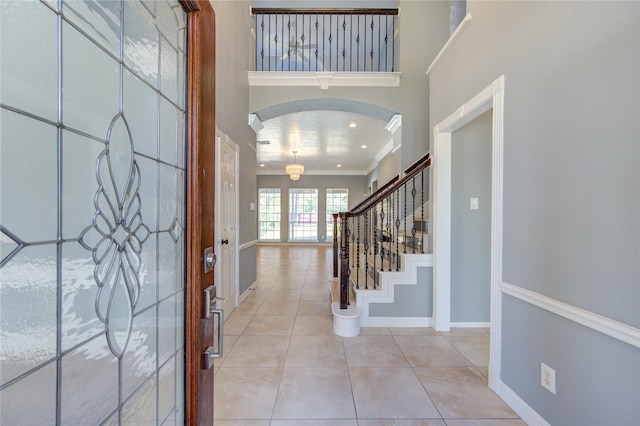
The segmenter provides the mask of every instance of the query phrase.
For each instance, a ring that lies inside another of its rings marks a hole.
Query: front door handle
[[[214,359],[223,357],[223,309],[211,309],[210,312],[213,315],[217,317],[217,352],[215,346],[209,346],[202,354],[202,363],[203,369],[210,369],[214,364]]]
[[[221,245],[224,245],[229,243],[229,240],[227,239],[225,239],[221,241]]]

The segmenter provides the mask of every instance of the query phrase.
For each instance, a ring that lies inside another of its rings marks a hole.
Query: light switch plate
[[[473,210],[478,210],[479,208],[479,199],[477,198],[471,198],[470,201],[470,209]]]

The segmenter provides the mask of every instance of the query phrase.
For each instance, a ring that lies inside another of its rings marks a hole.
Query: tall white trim
[[[505,282],[501,282],[500,287],[501,292],[560,316],[597,331],[635,347],[640,349],[640,329],[592,312],[527,289]]]
[[[542,417],[501,380],[497,387],[500,392],[496,392],[515,413],[519,415],[522,420],[528,425],[545,426],[549,426],[549,423]]]
[[[434,299],[434,328],[439,331],[448,331],[450,326],[451,219],[451,133],[455,131],[483,113],[493,108],[492,139],[492,201],[491,224],[491,293],[489,387],[497,392],[500,378],[501,352],[501,296],[500,285],[502,278],[503,184],[504,104],[504,75],[500,77],[434,127],[434,149],[433,172],[434,182],[433,207],[434,215],[433,219]]]

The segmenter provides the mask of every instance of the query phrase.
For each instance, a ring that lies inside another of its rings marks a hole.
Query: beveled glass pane
[[[61,424],[100,424],[109,417],[118,404],[118,367],[117,358],[110,352],[105,337],[99,337],[85,344],[72,352],[65,354],[62,358],[61,419]]]
[[[134,317],[130,341],[122,360],[123,381],[122,385],[123,399],[127,398],[146,380],[154,373],[156,366],[156,334],[155,307],[148,310]]]
[[[186,55],[181,52],[178,56],[178,80],[177,84],[178,90],[178,106],[183,110],[187,107],[185,106],[186,84]]]
[[[53,11],[38,1],[1,1],[0,6],[0,49],[2,56],[0,63],[0,99],[2,103],[57,122],[58,112],[57,18]]]
[[[123,110],[128,122],[132,136],[135,151],[153,158],[158,158],[158,131],[157,127],[158,119],[158,96],[157,92],[134,75],[128,71],[124,72],[124,82],[123,95],[124,101]]]
[[[176,316],[176,297],[172,296],[159,303],[159,310],[157,319],[158,333],[159,338],[158,345],[158,363],[162,364],[168,360],[176,351],[176,339],[175,339],[177,323]]]
[[[173,46],[169,44],[165,38],[161,36],[161,65],[160,69],[161,85],[161,92],[168,98],[176,104],[178,101],[177,91],[178,83],[178,53]]]
[[[88,34],[94,40],[99,43],[108,50],[116,57],[120,57],[120,32],[121,2],[110,0],[86,0],[82,1],[74,0],[63,0],[63,10],[64,16],[75,24]]]
[[[127,1],[125,4],[125,20],[124,61],[130,67],[140,76],[146,81],[154,87],[158,88],[159,44],[159,34],[156,28],[152,17],[147,8],[138,2]]]
[[[135,309],[135,312],[139,312],[156,302],[157,284],[157,263],[156,258],[157,234],[152,234],[143,245],[141,255],[140,284],[140,294],[138,302]]]
[[[152,377],[149,381],[144,384],[124,405],[122,411],[122,425],[141,426],[156,426],[156,378]]]
[[[63,30],[63,114],[63,122],[66,126],[100,138],[105,139],[112,120],[119,111],[119,66],[117,62],[106,54],[102,49],[86,38],[69,24],[63,23]],[[86,96],[90,87],[91,96]]]
[[[94,275],[94,264],[91,253],[75,242],[63,243],[62,250],[62,319],[61,323],[62,339],[62,350],[65,351],[105,331],[105,326],[96,315],[95,304],[98,288]]]
[[[172,9],[172,7],[164,0],[158,0],[156,3],[156,17],[157,25],[161,33],[169,42],[173,46],[177,49],[178,47],[178,30],[179,26],[176,14]]]
[[[56,246],[52,244],[25,247],[6,264],[2,268],[0,275],[0,339],[0,357],[2,364],[0,371],[0,383],[3,384],[55,357],[56,353],[57,302],[56,283]]]
[[[172,357],[165,365],[161,367],[158,374],[159,378],[158,391],[158,414],[160,419],[165,419],[170,414],[175,407],[175,388],[176,384],[175,357]],[[168,423],[173,425],[173,422]]]
[[[161,98],[160,107],[160,159],[172,165],[177,165],[177,148],[178,114],[176,107],[164,98]]]
[[[0,425],[34,425],[43,426],[56,424],[56,363],[53,362],[36,371],[10,386],[0,391]]]
[[[0,214],[2,225],[23,241],[30,242],[55,240],[57,236],[57,131],[55,127],[3,109],[0,112],[0,119],[2,123],[0,127]],[[27,187],[29,196],[25,196]]]
[[[168,230],[173,222],[177,218],[177,214],[178,209],[176,204],[178,200],[178,184],[182,185],[182,182],[178,183],[178,174],[175,168],[163,164],[159,164],[160,174],[160,186],[159,209],[159,230]]]
[[[177,243],[168,233],[163,232],[159,234],[159,254],[158,277],[159,298],[162,299],[169,295],[174,293],[182,287],[182,267],[181,262],[183,261],[182,252],[183,246],[181,244],[184,239],[180,238]]]
[[[62,147],[63,151],[62,162],[62,175],[63,179],[62,196],[63,238],[68,239],[76,239],[86,227],[92,225],[92,218],[96,210],[94,199],[98,186],[96,166],[97,159],[106,148],[106,144],[63,130],[62,137]]]
[[[176,356],[176,380],[175,384],[176,392],[176,425],[180,425],[184,424],[184,355],[184,351],[180,350]],[[182,306],[182,303],[179,304]]]
[[[179,291],[176,295],[176,318],[184,318],[184,291]],[[184,346],[184,333],[179,332],[180,324],[178,324],[178,330],[176,338],[176,347],[179,348]],[[183,283],[179,282],[179,286]]]
[[[185,139],[186,132],[185,123],[186,117],[184,112],[178,111],[178,128],[177,149],[177,157],[178,159],[177,164],[179,168],[186,169],[185,162]]]

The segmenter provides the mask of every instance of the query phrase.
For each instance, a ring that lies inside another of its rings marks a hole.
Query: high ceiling
[[[385,128],[387,122],[357,113],[338,111],[320,111],[316,110],[286,114],[262,122],[264,128],[257,133],[257,152],[258,174],[284,174],[284,165],[293,161],[295,151],[297,151],[297,161],[305,166],[305,174],[367,174],[377,163],[376,157],[390,142],[393,136]]]

